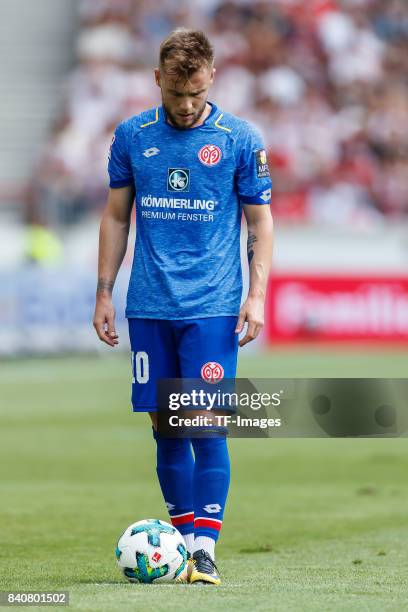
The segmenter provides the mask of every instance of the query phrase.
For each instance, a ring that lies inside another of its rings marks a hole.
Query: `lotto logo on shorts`
[[[201,377],[208,383],[215,384],[222,380],[224,376],[224,369],[219,363],[215,362],[207,362],[202,366],[201,371]]]
[[[212,166],[218,164],[221,159],[222,155],[221,151],[219,147],[215,145],[208,144],[203,146],[198,153],[198,157],[201,163],[207,166]]]

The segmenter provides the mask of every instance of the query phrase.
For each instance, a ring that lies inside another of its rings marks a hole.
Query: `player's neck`
[[[195,128],[200,126],[204,123],[211,113],[212,111],[212,106],[211,104],[207,102],[204,110],[202,114],[197,121],[192,125],[187,128],[188,129]],[[174,127],[180,127],[172,123],[170,118],[166,112],[166,122],[170,125]]]
[[[192,125],[193,128],[198,127],[203,124],[211,113],[212,109],[212,106],[207,102],[203,113],[195,124]]]

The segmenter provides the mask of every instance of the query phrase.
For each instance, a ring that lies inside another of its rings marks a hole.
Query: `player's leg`
[[[172,524],[178,529],[185,539],[187,549],[189,553],[193,554],[194,538],[193,486],[194,460],[190,440],[185,438],[168,438],[160,436],[157,431],[153,430],[153,434],[157,444],[157,473],[164,499]]]
[[[177,353],[170,322],[160,320],[129,319],[129,327],[132,355],[132,395],[133,411],[149,411],[153,425],[153,434],[157,447],[157,474],[167,509],[172,523],[183,535],[186,541],[187,548],[191,554],[194,540],[193,489],[193,480],[194,462],[190,440],[181,438],[164,438],[157,433],[157,380],[161,378],[175,378],[180,376]]]
[[[192,438],[195,460],[193,492],[194,500],[194,531],[195,537],[194,548],[195,568],[191,577],[191,582],[207,582],[219,585],[220,580],[214,564],[216,543],[221,529],[230,480],[230,467],[226,436],[225,435]],[[209,362],[216,362],[222,366],[225,378],[235,378],[237,361],[238,339],[235,333],[236,317],[212,317],[185,322],[180,326],[179,341],[179,349],[180,367],[183,378],[200,378],[202,367]]]
[[[217,569],[214,564],[215,556],[215,546],[220,533],[230,480],[230,463],[225,435],[218,437],[192,438],[195,457],[195,462],[193,492],[195,517],[194,528],[194,549],[193,558],[195,562],[194,570],[190,578],[190,582],[209,582],[216,585],[221,584]]]

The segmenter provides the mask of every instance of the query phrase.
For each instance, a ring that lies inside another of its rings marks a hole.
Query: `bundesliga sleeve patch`
[[[269,167],[268,166],[266,153],[264,149],[255,151],[256,164],[257,172],[257,177],[260,178],[270,177]]]

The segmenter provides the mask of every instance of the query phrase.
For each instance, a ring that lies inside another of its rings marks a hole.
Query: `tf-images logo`
[[[168,168],[168,174],[167,187],[168,191],[185,192],[189,191],[190,177],[190,173],[189,169],[183,168]]]

